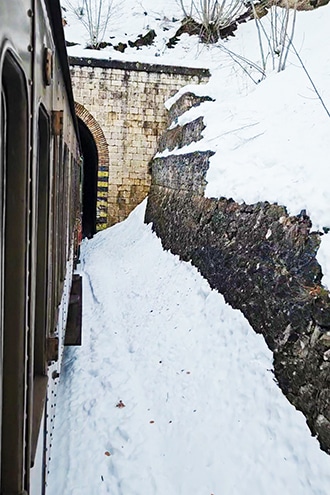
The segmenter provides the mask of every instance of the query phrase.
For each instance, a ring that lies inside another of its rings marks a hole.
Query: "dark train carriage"
[[[80,206],[79,202],[80,158],[74,107],[62,27],[61,12],[58,0],[0,0],[0,69],[1,87],[0,132],[0,346],[1,495],[41,495],[45,493],[47,466],[49,460],[56,398],[56,390],[68,317],[72,319],[72,309],[75,304],[74,317],[78,323],[71,323],[71,327],[80,326],[79,308],[81,300],[80,279],[73,272],[77,250]]]

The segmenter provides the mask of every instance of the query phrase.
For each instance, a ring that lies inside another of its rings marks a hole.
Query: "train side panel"
[[[26,208],[29,198],[28,184],[30,179],[30,169],[31,165],[29,153],[30,131],[29,125],[31,110],[31,70],[32,66],[31,33],[32,22],[30,2],[22,0],[18,2],[1,2],[0,9],[1,25],[0,29],[1,113],[1,136],[0,199],[1,221],[0,278],[1,295],[0,300],[1,338],[1,372],[2,376],[1,387],[1,493],[22,493],[25,488],[28,461],[25,446],[27,434],[27,422],[21,419],[27,416],[28,407],[29,365],[25,357],[28,353],[30,328],[28,322],[29,317],[28,286],[30,254],[26,246],[29,240],[29,213]]]
[[[57,0],[12,0],[0,3],[1,140],[0,159],[0,266],[1,390],[1,494],[22,494],[41,495],[45,493],[47,466],[49,460],[56,402],[56,388],[60,371],[66,326],[71,304],[72,275],[76,256],[80,206],[79,202],[80,158],[73,101],[61,24],[60,6]]]

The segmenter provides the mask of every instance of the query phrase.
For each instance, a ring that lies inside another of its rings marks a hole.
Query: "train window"
[[[51,242],[49,244],[49,254],[50,258],[49,273],[49,293],[48,297],[50,302],[50,336],[54,334],[56,326],[57,312],[56,308],[58,304],[56,291],[57,281],[57,205],[57,200],[58,196],[57,192],[58,182],[58,169],[57,165],[59,160],[59,137],[56,135],[53,136],[53,144],[52,169],[51,186],[50,217],[51,221],[49,226]]]
[[[4,220],[3,231],[4,235],[3,260],[1,268],[3,284],[3,381],[1,459],[1,493],[23,493],[26,486],[28,466],[26,447],[27,439],[27,430],[26,426],[28,377],[26,356],[28,336],[28,315],[27,306],[28,302],[27,283],[28,276],[27,269],[28,264],[26,247],[28,243],[28,212],[26,208],[28,184],[28,101],[25,75],[13,56],[8,51],[4,60],[1,82],[2,94],[2,134],[5,142],[2,154],[3,185],[2,196],[3,200],[1,215]]]
[[[59,233],[58,237],[60,242],[59,247],[59,280],[61,284],[64,280],[65,274],[65,262],[66,248],[65,244],[66,230],[66,225],[65,216],[67,213],[67,192],[66,188],[67,182],[66,178],[68,163],[69,151],[67,146],[64,142],[63,153],[63,157],[60,170],[60,178],[61,198],[61,202],[59,206],[59,216],[60,220],[59,229]]]
[[[36,317],[35,330],[34,353],[34,375],[44,375],[46,371],[45,356],[46,337],[48,332],[47,309],[47,293],[48,289],[47,285],[48,255],[49,233],[49,165],[50,143],[50,127],[48,115],[45,110],[41,107],[39,111],[38,122],[38,148],[37,153],[38,185],[37,190],[38,194],[37,213],[37,276],[36,299]]]
[[[31,463],[33,463],[37,445],[38,437],[46,396],[47,385],[46,366],[46,341],[48,334],[49,323],[47,319],[48,291],[48,286],[47,282],[48,276],[49,217],[49,165],[50,143],[50,128],[49,119],[46,111],[40,106],[38,118],[38,138],[37,161],[38,180],[37,193],[38,197],[36,225],[37,229],[37,252],[36,275],[36,303],[35,318],[34,341],[34,360],[33,405],[32,428],[31,455]]]
[[[63,232],[62,251],[62,279],[64,279],[66,271],[66,263],[68,259],[69,251],[69,236],[71,232],[69,234],[69,218],[71,190],[71,155],[69,149],[67,145],[65,145],[64,159],[63,182],[63,200],[62,223]]]
[[[63,136],[55,136],[54,151],[54,167],[53,186],[54,190],[53,201],[53,233],[52,235],[54,240],[53,263],[54,276],[53,281],[53,300],[54,302],[53,307],[59,306],[61,299],[61,289],[62,287],[60,277],[60,273],[61,259],[60,254],[61,240],[60,236],[61,222],[61,213],[63,193],[62,188],[63,149]],[[57,323],[57,315],[54,314],[54,331]]]

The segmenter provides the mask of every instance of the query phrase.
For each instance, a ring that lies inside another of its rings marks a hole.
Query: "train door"
[[[33,350],[33,397],[31,439],[31,467],[35,468],[31,473],[33,489],[33,493],[42,493],[44,481],[44,433],[43,422],[45,411],[48,378],[47,373],[46,342],[49,332],[50,323],[48,318],[49,310],[48,274],[49,266],[49,169],[50,143],[50,126],[48,114],[44,108],[40,106],[38,117],[37,177],[37,201],[36,226],[37,234],[36,239],[37,243],[36,254],[36,281],[35,314]]]
[[[2,402],[1,413],[2,417],[1,440],[1,493],[23,493],[27,485],[28,461],[26,452],[27,438],[27,381],[28,323],[27,303],[28,269],[27,249],[28,241],[28,217],[29,213],[26,208],[28,191],[28,102],[26,79],[23,71],[14,56],[8,50],[4,60],[1,81],[1,134],[2,140],[0,190],[0,227],[1,231],[0,252],[0,281],[1,312],[0,317],[3,349],[2,360]]]
[[[5,163],[6,133],[6,111],[5,96],[3,88],[1,88],[1,105],[0,109],[1,121],[1,134],[0,139],[1,147],[0,152],[0,308],[3,308],[3,297],[4,265],[4,235],[3,216],[1,212],[3,212],[4,190],[3,172]],[[1,342],[0,350],[0,377],[3,377],[3,312],[1,309],[0,314],[0,344]],[[2,388],[2,381],[0,378],[0,426],[2,423],[2,397],[3,393]],[[1,438],[1,427],[0,430],[0,460],[1,458],[1,447],[2,443]]]

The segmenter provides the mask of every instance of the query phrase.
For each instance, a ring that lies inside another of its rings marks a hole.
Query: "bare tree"
[[[193,19],[201,25],[206,33],[219,33],[220,29],[223,29],[229,26],[242,14],[247,11],[246,3],[242,0],[177,0],[181,7],[183,13],[185,17]]]
[[[105,34],[114,11],[115,5],[114,0],[79,0],[75,3],[71,0],[65,0],[65,5],[81,22],[88,33],[88,45],[98,50],[101,42],[104,41]]]
[[[261,18],[258,13],[252,0],[249,0],[252,8],[257,29],[263,70],[266,70],[266,62],[270,56],[274,70],[277,65],[277,70],[281,71],[285,69],[288,55],[291,47],[294,35],[296,20],[296,9],[297,1],[289,4],[288,0],[282,2],[283,6],[279,7],[273,2],[269,3],[270,11],[267,16]],[[266,29],[263,23],[264,18],[271,26]]]

